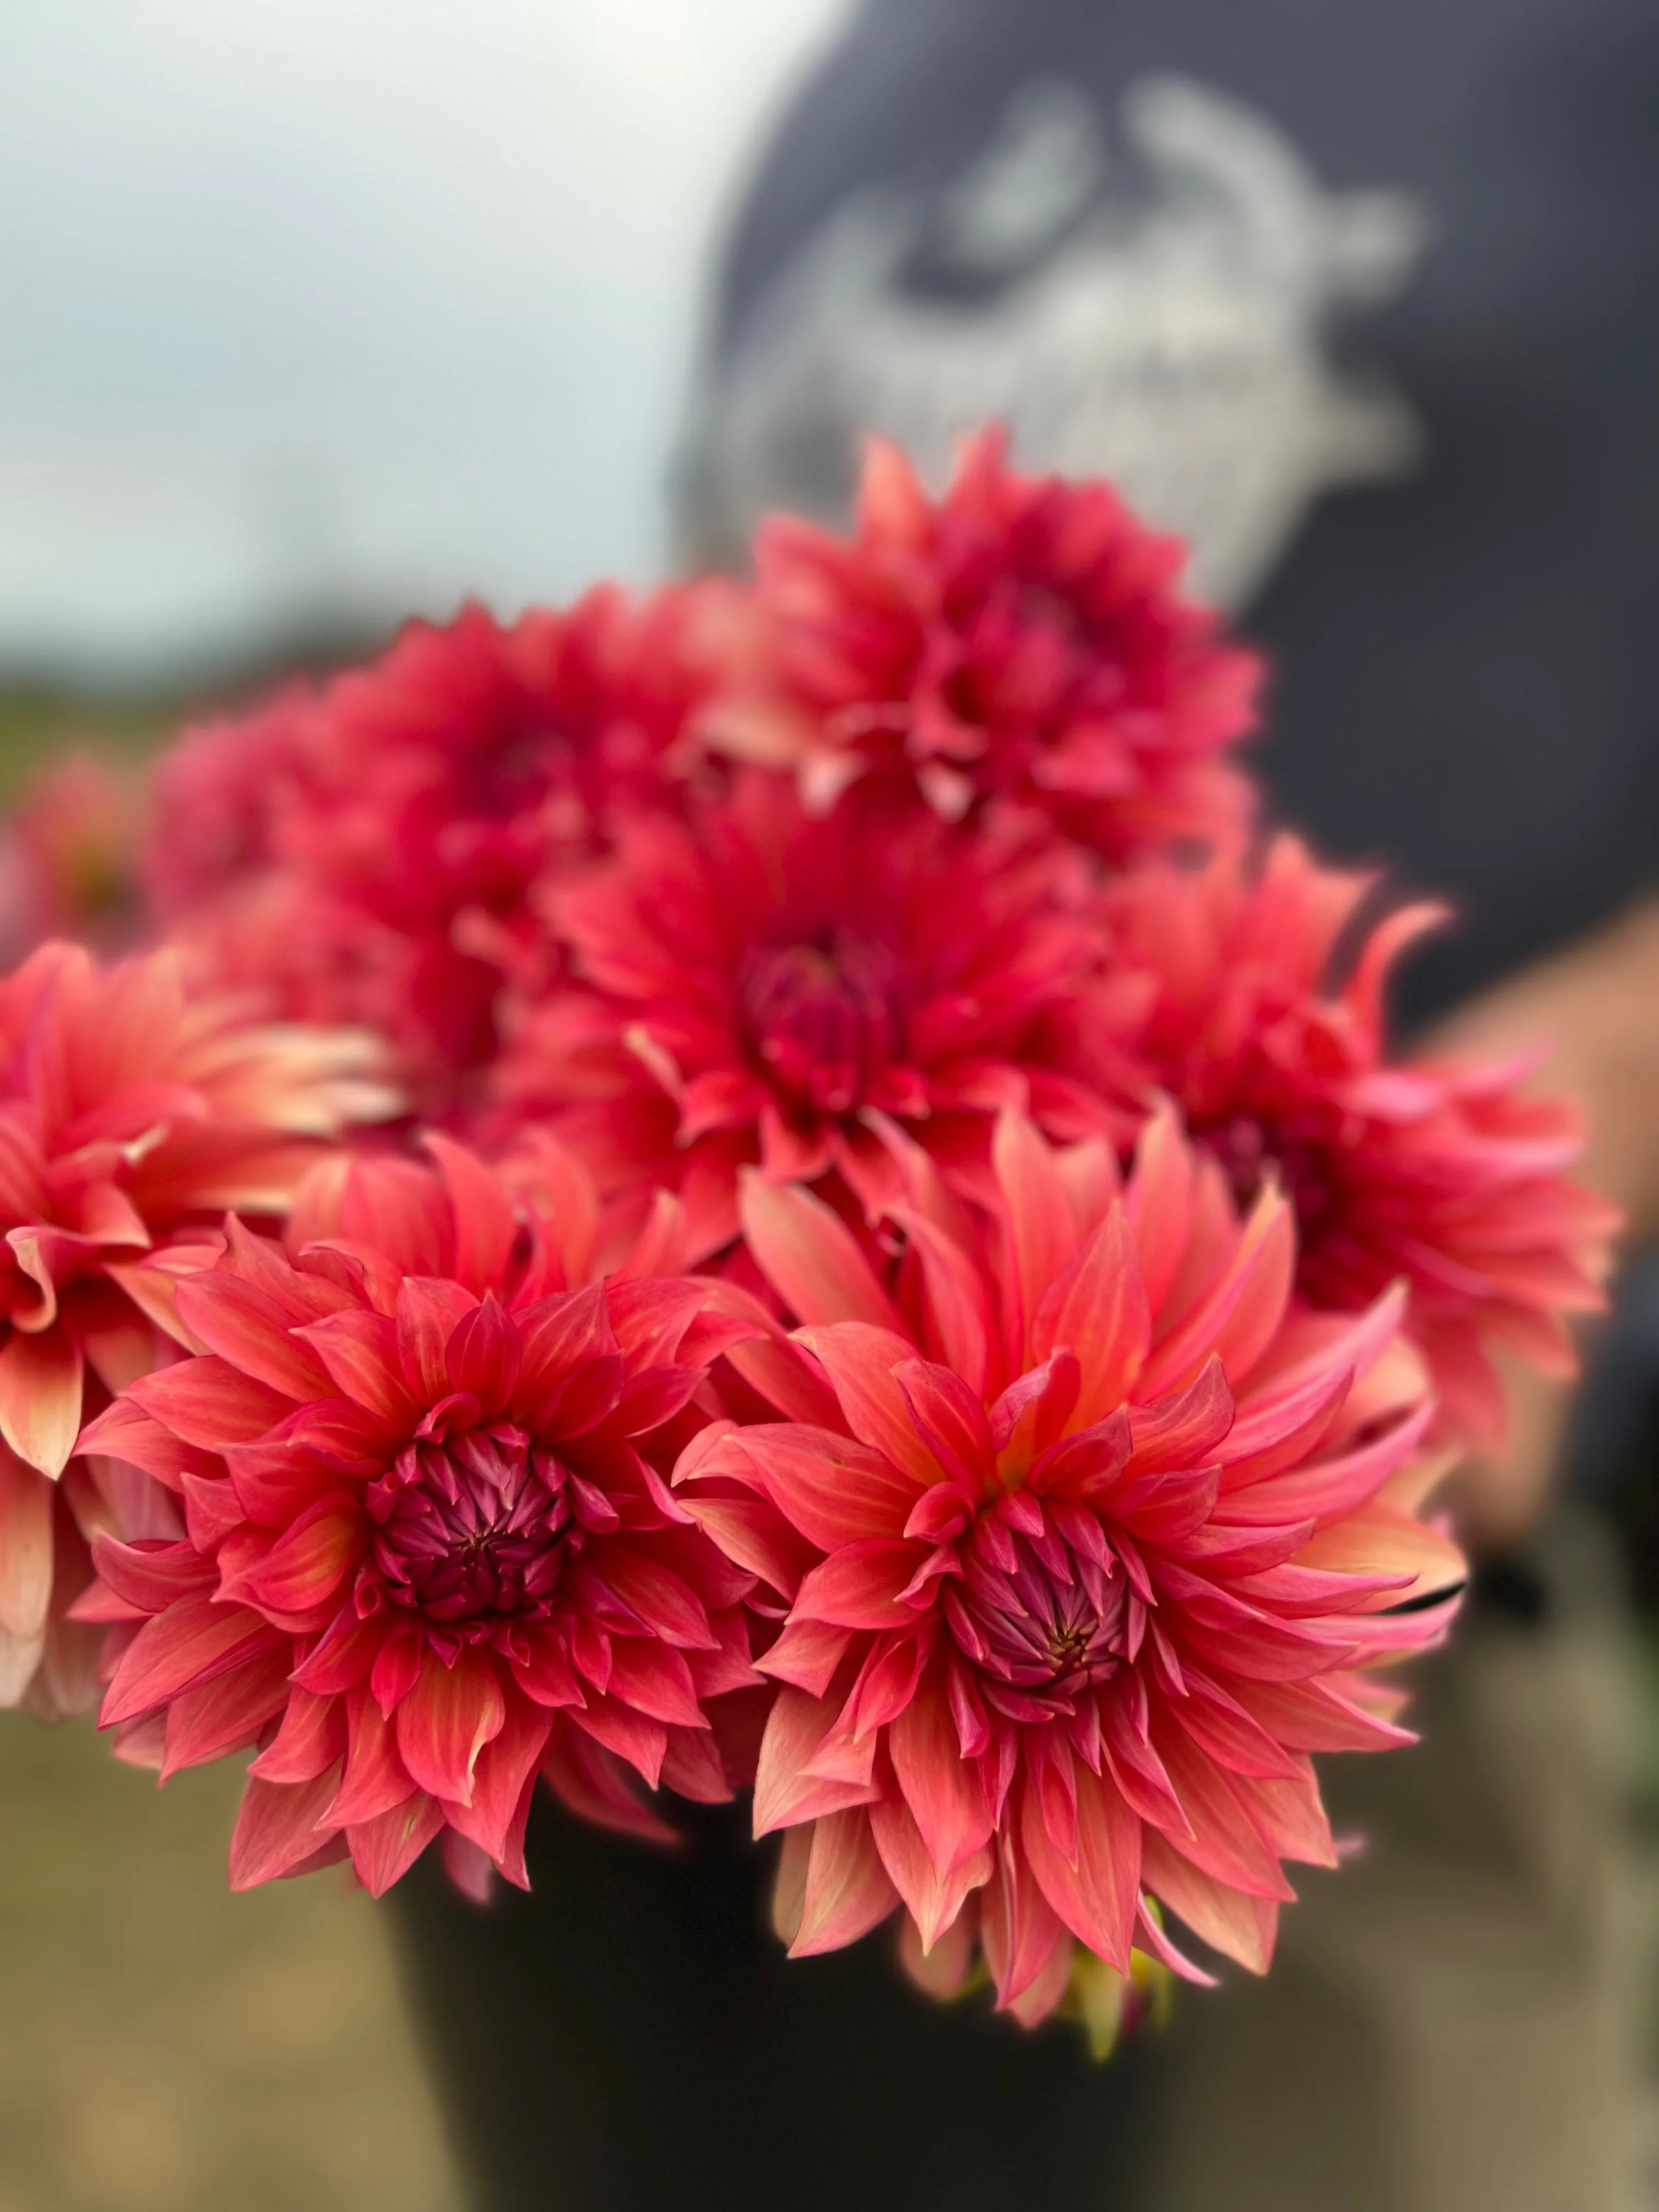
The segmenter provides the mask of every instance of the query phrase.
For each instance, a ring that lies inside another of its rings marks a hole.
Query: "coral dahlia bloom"
[[[125,1460],[175,1493],[184,1520],[176,1540],[94,1542],[100,1583],[82,1615],[127,1624],[101,1715],[171,1771],[258,1744],[231,1848],[231,1881],[240,1888],[348,1853],[362,1883],[379,1894],[441,1833],[454,1877],[476,1887],[493,1866],[523,1884],[522,1831],[538,1771],[580,1813],[644,1833],[663,1832],[630,1778],[708,1800],[731,1794],[705,1700],[754,1682],[740,1601],[750,1588],[673,1500],[655,1464],[729,1329],[704,1314],[708,1286],[680,1279],[572,1280],[592,1224],[524,1208],[471,1153],[433,1139],[439,1173],[398,1160],[337,1166],[301,1200],[290,1228],[291,1257],[230,1224],[223,1259],[177,1283],[177,1312],[199,1354],[138,1381],[88,1429],[82,1446]]]
[[[928,1957],[983,1950],[1001,2003],[1030,2021],[1054,2005],[1073,1976],[1074,1942],[1121,1977],[1133,1947],[1180,1966],[1158,1907],[1252,1970],[1267,1965],[1287,1861],[1333,1862],[1310,1753],[1401,1742],[1368,1669],[1437,1635],[1462,1571],[1454,1546],[1419,1516],[1433,1473],[1413,1457],[1430,1415],[1419,1363],[1397,1343],[1398,1295],[1352,1320],[1312,1315],[1291,1304],[1295,1230],[1287,1201],[1269,1188],[1241,1221],[1215,1164],[1193,1153],[1168,1115],[1150,1125],[1127,1190],[1103,1141],[1056,1152],[1018,1116],[1003,1116],[994,1141],[995,1207],[983,1222],[963,1209],[912,1147],[908,1200],[891,1214],[908,1242],[890,1292],[830,1211],[800,1189],[745,1188],[750,1247],[804,1327],[787,1423],[705,1432],[681,1464],[682,1492],[715,1537],[788,1601],[787,1625],[759,1665],[781,1685],[758,1758],[755,1830],[789,1832],[781,1877],[797,1954],[847,1944],[902,1903]]]
[[[1062,1072],[1057,1035],[1080,1019],[1097,956],[1097,928],[1071,887],[1078,858],[1048,842],[1013,843],[953,828],[921,811],[901,822],[848,796],[825,817],[809,813],[787,779],[749,770],[731,795],[680,820],[645,813],[621,825],[615,862],[549,893],[548,908],[574,979],[530,1012],[501,1069],[499,1092],[507,1113],[550,1115],[610,1188],[652,1180],[678,1185],[687,1206],[694,1255],[706,1255],[736,1235],[736,1168],[757,1160],[770,1179],[814,1178],[836,1169],[867,1201],[891,1183],[888,1154],[868,1125],[872,1111],[899,1119],[940,1149],[967,1142],[999,1106],[1017,1103],[1062,1135],[1103,1125],[1103,1111],[1092,1091]]]
[[[82,750],[36,773],[0,834],[0,950],[9,960],[18,959],[47,937],[76,936],[110,948],[131,937],[138,904],[134,862],[140,826],[139,794],[134,780],[95,752]]]
[[[729,587],[709,584],[633,601],[611,586],[597,589],[568,611],[535,611],[508,626],[473,604],[446,627],[413,623],[373,668],[343,675],[316,696],[293,692],[258,715],[194,733],[157,772],[162,802],[148,867],[159,909],[219,975],[270,989],[282,1012],[304,1018],[365,1021],[395,1040],[424,1106],[447,1111],[466,1074],[494,1053],[495,1000],[504,974],[532,948],[526,892],[549,864],[604,848],[616,810],[672,795],[691,755],[683,742],[691,710],[707,694],[743,629],[742,601]]]
[[[138,1279],[134,1263],[234,1206],[255,1217],[279,1215],[325,1139],[358,1115],[385,1109],[381,1096],[363,1080],[367,1048],[360,1037],[252,1025],[224,1000],[185,991],[178,956],[166,951],[102,969],[80,947],[49,942],[0,982],[0,1216],[6,1243],[0,1285],[0,1704],[30,1697],[49,1711],[85,1698],[63,1608],[87,1573],[72,1521],[103,1526],[117,1506],[88,1468],[72,1470],[64,1495],[54,1497],[86,1413],[165,1354],[165,1273]]]
[[[1249,814],[1248,787],[1220,756],[1252,724],[1259,663],[1218,636],[1212,617],[1178,596],[1181,546],[1140,526],[1107,484],[1023,477],[1006,465],[1003,435],[989,430],[965,444],[950,489],[932,501],[897,448],[871,441],[850,544],[793,517],[769,520],[757,538],[757,576],[776,661],[772,685],[710,713],[711,738],[749,757],[799,768],[809,793],[822,799],[860,776],[915,785],[951,817],[987,799],[1032,806],[1110,859],[1179,838],[1211,838],[1232,830]]]
[[[1574,1358],[1561,1314],[1596,1309],[1615,1213],[1565,1176],[1583,1142],[1571,1107],[1523,1095],[1529,1065],[1492,1066],[1427,1059],[1396,1066],[1387,1059],[1383,998],[1390,963],[1439,914],[1427,906],[1400,910],[1370,932],[1339,971],[1371,879],[1321,868],[1295,838],[1278,837],[1258,864],[1222,855],[1198,872],[1156,864],[1120,880],[1107,893],[1113,964],[1150,985],[1119,999],[1138,1018],[1116,1044],[1144,1080],[1178,1102],[1194,1140],[1221,1163],[1243,1201],[1273,1172],[1297,1207],[1301,1293],[1316,1306],[1358,1311],[1397,1278],[1411,1285],[1408,1326],[1427,1358],[1446,1425],[1462,1436],[1487,1439],[1502,1432],[1504,1395],[1487,1349],[1505,1341],[1553,1372],[1571,1373]]]

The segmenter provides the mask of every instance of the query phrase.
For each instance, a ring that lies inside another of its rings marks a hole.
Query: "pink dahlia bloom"
[[[148,868],[159,908],[216,974],[268,989],[283,1012],[302,1018],[364,1021],[393,1039],[425,1108],[446,1112],[495,1047],[495,1001],[504,975],[535,950],[526,895],[547,866],[604,849],[617,811],[672,797],[695,758],[686,726],[743,634],[742,601],[725,586],[699,586],[635,602],[611,586],[595,590],[568,612],[535,611],[507,626],[475,605],[445,628],[414,623],[376,665],[339,678],[317,696],[292,692],[261,714],[196,733],[158,770],[160,825]]]
[[[673,1499],[662,1478],[708,1365],[732,1331],[704,1311],[709,1286],[681,1279],[573,1280],[591,1244],[592,1208],[568,1239],[550,1207],[526,1208],[471,1153],[434,1138],[438,1173],[399,1160],[336,1164],[302,1198],[289,1228],[290,1257],[231,1223],[222,1259],[176,1284],[177,1312],[198,1354],[138,1381],[87,1431],[82,1447],[126,1461],[175,1495],[184,1530],[173,1541],[94,1540],[100,1583],[82,1616],[116,1621],[118,1652],[101,1716],[167,1773],[258,1744],[230,1854],[237,1888],[349,1855],[362,1882],[380,1894],[441,1834],[452,1875],[475,1887],[495,1869],[522,1885],[524,1821],[538,1772],[579,1813],[640,1833],[664,1833],[633,1778],[710,1801],[732,1794],[707,1701],[754,1684],[742,1601],[751,1588]]]
[[[68,1465],[84,1415],[169,1351],[166,1267],[141,1277],[137,1262],[236,1207],[255,1217],[280,1215],[327,1137],[385,1102],[364,1079],[365,1045],[354,1036],[251,1025],[230,1005],[185,990],[177,957],[166,951],[103,969],[81,948],[52,942],[0,982],[0,1212],[6,1248],[0,1283],[0,1701],[55,1711],[91,1700],[84,1644],[63,1615],[88,1573],[81,1534],[143,1508],[102,1468]]]
[[[1275,1176],[1297,1210],[1301,1294],[1318,1307],[1358,1311],[1397,1279],[1411,1286],[1407,1326],[1426,1356],[1446,1426],[1463,1437],[1489,1440],[1502,1431],[1504,1400],[1487,1348],[1507,1342],[1549,1370],[1570,1374],[1575,1362],[1561,1315],[1597,1309],[1615,1213],[1565,1176],[1582,1148],[1578,1117],[1569,1105],[1523,1095],[1530,1066],[1389,1061],[1382,997],[1392,962],[1439,914],[1434,908],[1407,908],[1356,937],[1371,879],[1321,868],[1297,840],[1281,836],[1256,865],[1223,855],[1199,872],[1155,865],[1121,879],[1108,891],[1112,962],[1126,976],[1120,1005],[1139,1012],[1116,1044],[1144,1082],[1178,1102],[1194,1140],[1221,1164],[1243,1202]],[[1127,985],[1133,973],[1149,987],[1139,994]]]
[[[139,842],[140,804],[136,781],[99,754],[83,750],[38,772],[0,831],[0,957],[19,960],[46,937],[74,936],[108,948],[119,946],[135,930],[138,905],[134,854]]]
[[[222,897],[236,896],[276,863],[278,825],[300,804],[307,777],[307,732],[314,702],[307,687],[295,683],[246,714],[214,720],[188,729],[150,772],[154,805],[143,860],[146,885],[157,914],[167,923],[190,917]]]
[[[501,1066],[498,1092],[507,1115],[550,1116],[611,1189],[658,1181],[680,1188],[697,1257],[735,1237],[737,1168],[757,1161],[769,1179],[814,1178],[836,1170],[866,1203],[891,1186],[890,1158],[869,1124],[872,1112],[897,1118],[942,1152],[982,1145],[989,1114],[1012,1103],[1066,1136],[1103,1125],[1103,1109],[1091,1091],[1063,1073],[1060,1044],[1091,993],[1097,934],[1076,879],[1077,857],[1048,842],[1012,843],[951,828],[921,811],[902,820],[870,811],[851,793],[824,817],[808,812],[787,780],[749,770],[732,794],[683,820],[645,813],[622,825],[613,863],[550,891],[547,905],[574,979],[530,1011]]]
[[[1134,1947],[1182,1971],[1159,1908],[1253,1971],[1266,1968],[1286,1885],[1281,1861],[1334,1862],[1310,1753],[1403,1742],[1370,1669],[1437,1637],[1463,1570],[1455,1547],[1419,1515],[1437,1470],[1415,1456],[1431,1413],[1419,1362],[1399,1343],[1397,1294],[1351,1320],[1311,1314],[1290,1302],[1296,1254],[1291,1208],[1270,1188],[1241,1221],[1215,1164],[1192,1152],[1169,1116],[1151,1123],[1126,1190],[1103,1141],[1055,1151],[1023,1119],[1005,1115],[994,1139],[995,1205],[982,1218],[950,1195],[922,1154],[906,1147],[909,1191],[890,1218],[906,1240],[889,1289],[830,1211],[800,1189],[746,1185],[745,1221],[754,1256],[803,1322],[794,1373],[774,1372],[790,1422],[706,1431],[680,1463],[681,1492],[716,1540],[788,1603],[786,1626],[758,1664],[781,1685],[758,1757],[755,1831],[787,1831],[781,1899],[797,1954],[846,1945],[902,1904],[918,1952],[951,1978],[981,1948],[1002,2004],[1029,2021],[1051,2009],[1073,1982],[1075,1945],[1124,1977]]]
[[[773,681],[709,715],[711,739],[751,758],[798,768],[816,804],[862,776],[918,787],[940,811],[953,817],[987,799],[1032,807],[1112,860],[1174,839],[1211,838],[1233,831],[1249,814],[1249,787],[1220,757],[1252,724],[1260,668],[1255,657],[1221,640],[1212,617],[1178,596],[1181,545],[1143,529],[1106,483],[1022,477],[1007,466],[1002,434],[990,430],[965,444],[950,489],[932,501],[896,447],[871,442],[850,544],[792,517],[763,524],[755,554],[761,605],[771,619]]]

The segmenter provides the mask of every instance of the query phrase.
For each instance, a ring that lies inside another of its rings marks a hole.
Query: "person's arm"
[[[1659,898],[1644,903],[1595,935],[1520,974],[1450,1018],[1427,1041],[1431,1048],[1502,1057],[1540,1047],[1548,1054],[1534,1079],[1538,1091],[1572,1097],[1584,1113],[1587,1138],[1580,1178],[1620,1208],[1626,1218],[1621,1252],[1659,1237]],[[1464,1535],[1477,1547],[1498,1547],[1523,1534],[1543,1503],[1558,1461],[1573,1387],[1500,1353],[1510,1401],[1510,1434],[1503,1450],[1474,1459],[1458,1473],[1454,1501]]]

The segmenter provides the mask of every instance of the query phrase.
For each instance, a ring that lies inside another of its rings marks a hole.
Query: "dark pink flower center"
[[[1304,1242],[1335,1204],[1330,1177],[1328,1148],[1312,1133],[1303,1133],[1249,1113],[1240,1113],[1204,1127],[1194,1127],[1193,1135],[1219,1164],[1239,1204],[1246,1209],[1255,1202],[1269,1175],[1274,1176],[1291,1204]]]
[[[941,1604],[955,1642],[976,1670],[986,1698],[1010,1718],[1037,1722],[1072,1713],[1079,1697],[1114,1675],[1126,1655],[1126,1583],[1103,1538],[1098,1558],[1085,1555],[1059,1534],[1050,1516],[1038,1536],[1015,1532],[994,1513],[982,1515],[960,1550],[961,1580],[947,1588]]]
[[[903,1042],[898,989],[898,963],[890,949],[858,932],[836,925],[812,943],[799,942],[751,951],[738,975],[738,1017],[744,1044],[772,1085],[791,1106],[830,1114],[848,1113],[866,1100],[874,1078],[902,1056]]]
[[[377,1527],[358,1583],[357,1610],[367,1614],[386,1604],[420,1613],[428,1622],[471,1641],[482,1640],[506,1620],[534,1621],[548,1617],[566,1560],[580,1547],[583,1531],[573,1517],[565,1467],[512,1425],[501,1423],[450,1435],[442,1442],[412,1442],[368,1491],[366,1504]]]

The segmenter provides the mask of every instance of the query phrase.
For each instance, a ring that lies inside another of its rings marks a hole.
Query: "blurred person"
[[[1241,616],[1276,668],[1258,763],[1277,813],[1339,860],[1370,859],[1455,902],[1460,921],[1416,958],[1397,1011],[1443,1044],[1549,1049],[1549,1081],[1583,1102],[1589,1180],[1626,1210],[1633,1253],[1659,1237],[1659,633],[1652,617],[1659,416],[1659,15],[1637,0],[1412,0],[1371,10],[1313,0],[866,0],[783,118],[747,186],[725,247],[678,487],[683,549],[692,563],[735,562],[758,515],[781,507],[845,523],[864,430],[892,436],[939,482],[959,434],[1000,417],[1024,468],[1111,476],[1147,518],[1188,539],[1193,589]],[[1596,2207],[1647,2200],[1642,2142],[1653,2133],[1642,2042],[1653,1881],[1631,1839],[1634,1666],[1616,1563],[1583,1508],[1548,1500],[1569,1413],[1565,1385],[1517,1382],[1507,1449],[1464,1474],[1461,1516],[1483,1560],[1452,1653],[1424,1686],[1421,1753],[1335,1777],[1370,1850],[1337,1887],[1311,1877],[1268,1984],[1189,2006],[1157,2066],[1165,2119],[1139,2168],[1140,2200],[1169,2212],[1191,2208]],[[1656,1397],[1659,1299],[1646,1297],[1615,1322],[1626,1393]]]

